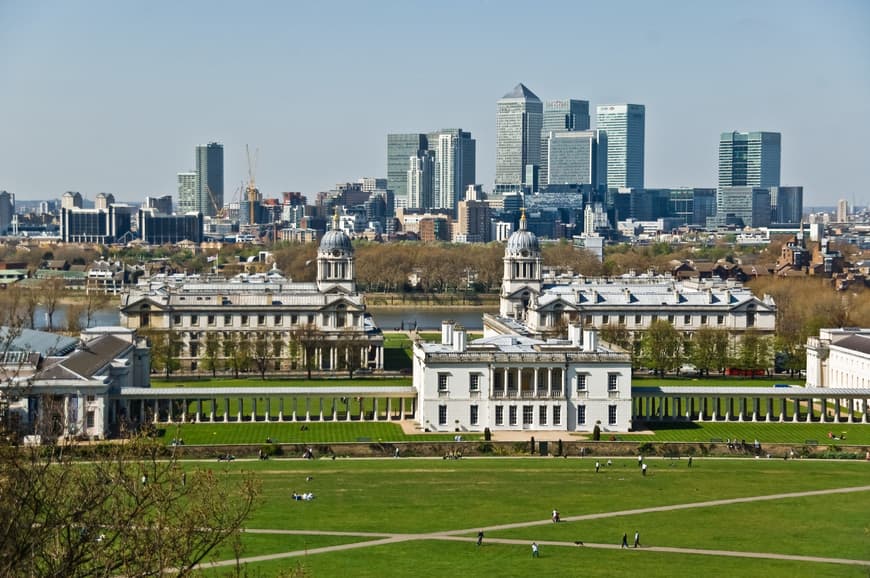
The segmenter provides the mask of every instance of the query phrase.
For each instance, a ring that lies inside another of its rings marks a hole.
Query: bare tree
[[[14,577],[47,576],[157,576],[167,572],[186,577],[219,545],[236,536],[255,503],[259,490],[253,478],[202,468],[186,469],[156,441],[140,436],[122,444],[106,444],[87,455],[87,461],[79,464],[69,458],[70,447],[26,448],[0,447],[0,477],[3,481],[3,491],[0,495],[0,575]]]
[[[48,321],[48,331],[54,329],[54,316],[60,304],[60,301],[65,292],[64,281],[60,276],[46,279],[40,284],[39,293],[41,297],[41,302],[45,308]]]

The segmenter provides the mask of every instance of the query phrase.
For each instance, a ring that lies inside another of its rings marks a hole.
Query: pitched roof
[[[870,354],[870,336],[857,334],[833,341],[833,345],[866,354]]]
[[[531,90],[521,83],[519,83],[513,90],[503,96],[503,99],[521,99],[534,100],[541,101]]]
[[[56,364],[47,368],[39,377],[43,379],[69,379],[72,375],[84,378],[91,378],[110,363],[132,345],[128,342],[111,335],[105,335],[87,342],[84,346]]]
[[[0,340],[6,349],[13,351],[25,351],[38,353],[45,357],[57,355],[64,355],[74,350],[79,339],[48,332],[29,329],[16,330],[11,336],[9,327],[0,325]]]

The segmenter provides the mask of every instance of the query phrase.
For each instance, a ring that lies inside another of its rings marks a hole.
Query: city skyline
[[[0,70],[9,88],[0,95],[0,123],[6,137],[0,144],[0,186],[22,200],[60,197],[65,190],[80,191],[88,200],[105,191],[123,202],[177,193],[177,174],[191,168],[190,153],[198,143],[218,141],[225,145],[225,200],[247,177],[245,143],[260,149],[257,182],[265,196],[291,190],[310,195],[365,176],[387,177],[386,135],[454,126],[470,132],[477,143],[476,182],[491,192],[495,183],[496,101],[521,81],[542,100],[579,99],[597,105],[632,102],[646,106],[645,187],[716,187],[720,133],[736,131],[768,131],[782,134],[781,184],[804,186],[805,205],[835,205],[840,197],[861,205],[870,201],[870,174],[863,137],[870,129],[870,77],[861,73],[870,55],[870,5],[860,1],[735,3],[697,6],[680,2],[593,4],[548,1],[524,12],[526,29],[541,31],[555,9],[566,18],[582,14],[588,59],[568,34],[528,39],[529,47],[546,47],[546,59],[536,49],[505,51],[501,33],[511,25],[511,3],[445,2],[437,7],[411,3],[399,12],[385,5],[330,2],[315,5],[264,3],[252,6],[154,2],[143,5],[96,1],[83,4],[10,0],[0,4]],[[476,34],[442,49],[438,59],[422,61],[412,42],[457,24]],[[613,13],[620,13],[620,44],[609,43]],[[190,34],[189,21],[208,26],[209,35]],[[739,80],[721,83],[722,76],[739,67]],[[451,85],[436,86],[435,79],[450,77]]]

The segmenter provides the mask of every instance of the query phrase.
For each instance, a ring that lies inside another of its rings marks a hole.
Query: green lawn
[[[870,424],[826,423],[762,423],[740,422],[680,422],[671,424],[650,422],[647,426],[654,434],[615,434],[619,440],[661,442],[688,442],[693,441],[708,442],[712,439],[727,440],[745,440],[750,443],[757,439],[764,443],[786,443],[802,445],[808,440],[815,440],[820,445],[870,445]],[[832,440],[827,437],[829,431],[840,437],[845,431],[845,440]]]
[[[592,459],[523,458],[519,459],[482,458],[453,461],[405,458],[389,459],[235,462],[225,467],[232,471],[252,471],[262,481],[262,499],[247,525],[251,528],[321,531],[411,533],[467,530],[472,537],[477,529],[506,523],[539,521],[543,524],[515,530],[487,530],[487,538],[510,537],[524,541],[516,545],[448,541],[427,539],[304,556],[300,561],[311,576],[432,576],[445,574],[475,576],[666,576],[698,574],[740,576],[867,576],[868,567],[637,550],[625,551],[574,547],[573,540],[616,545],[622,533],[640,530],[643,545],[775,553],[870,560],[870,491],[687,509],[556,524],[547,523],[551,509],[558,508],[564,517],[759,495],[870,485],[870,463],[853,461],[696,459],[691,469],[684,460],[650,459],[648,476],[641,476],[634,460],[619,459],[596,475]],[[300,549],[299,536],[245,537],[245,557]],[[265,576],[293,568],[301,559],[285,559],[249,565],[248,570]],[[541,559],[532,560],[528,545],[532,540],[569,542],[570,546],[541,545]],[[291,492],[312,491],[317,498],[309,503],[288,500]],[[312,533],[308,548],[322,544]],[[355,541],[342,536],[336,543]]]
[[[686,386],[695,387],[769,387],[779,384],[785,384],[801,386],[805,385],[805,379],[796,377],[792,378],[787,376],[751,378],[723,376],[717,375],[701,377],[673,376],[657,377],[634,374],[632,378],[632,387]]]
[[[384,378],[364,377],[357,377],[350,379],[346,377],[323,379],[317,378],[309,380],[304,378],[284,379],[275,379],[271,378],[264,380],[254,376],[236,379],[220,377],[214,378],[175,378],[169,379],[152,377],[151,382],[153,388],[167,388],[189,387],[193,388],[206,387],[315,387],[364,387],[368,386],[389,387],[404,387],[411,386],[411,377],[388,377]]]
[[[452,441],[454,434],[416,434],[412,436],[406,435],[398,424],[383,422],[361,422],[339,423],[307,422],[303,431],[301,423],[269,423],[260,422],[239,424],[187,424],[175,426],[161,426],[162,436],[168,444],[173,439],[182,438],[186,445],[216,445],[261,444],[269,437],[276,443],[304,443],[319,444],[363,441],[380,442],[425,441]],[[463,439],[472,440],[481,438],[481,436],[463,434]]]

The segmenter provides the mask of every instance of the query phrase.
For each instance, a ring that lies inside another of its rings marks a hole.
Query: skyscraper
[[[606,185],[607,138],[603,131],[585,131],[574,131],[550,132],[546,141],[547,159],[547,172],[541,174],[541,182],[555,185],[574,184],[589,184],[595,189]]]
[[[193,210],[200,212],[205,216],[215,216],[224,205],[224,194],[223,145],[216,142],[212,142],[205,145],[196,145],[196,206]]]
[[[416,156],[409,157],[408,161],[409,165],[406,171],[407,207],[415,209],[430,209],[433,203],[434,177],[434,154],[430,151],[424,150],[419,152]]]
[[[801,223],[803,215],[803,186],[782,186],[780,187],[770,187],[771,194],[772,216],[772,222],[783,224],[797,224]]]
[[[475,140],[471,138],[471,134],[460,129],[444,129],[427,135],[429,150],[434,153],[435,173],[432,206],[427,208],[436,208],[455,209],[468,185],[475,184],[476,144]]]
[[[199,212],[197,201],[197,172],[181,172],[177,173],[178,211],[181,215],[191,212]]]
[[[541,147],[540,185],[548,185],[548,140],[550,132],[581,131],[588,130],[590,126],[589,107],[589,101],[568,99],[548,101],[544,103],[543,108]]]
[[[774,187],[780,185],[781,134],[773,132],[721,132],[719,148],[719,188],[728,187]]]
[[[605,132],[607,139],[607,188],[625,187],[643,189],[644,183],[645,106],[635,104],[617,104],[615,105],[601,105],[597,107],[597,128]]]
[[[409,161],[410,157],[417,157],[429,147],[426,135],[421,133],[398,133],[387,135],[387,189],[392,190],[398,206],[407,206],[408,198],[408,189],[407,185],[408,179]]]
[[[524,186],[528,186],[527,175],[535,172],[526,170],[527,166],[540,166],[540,142],[543,117],[543,105],[538,97],[521,83],[497,102],[497,139],[495,189],[499,193],[520,191]]]

